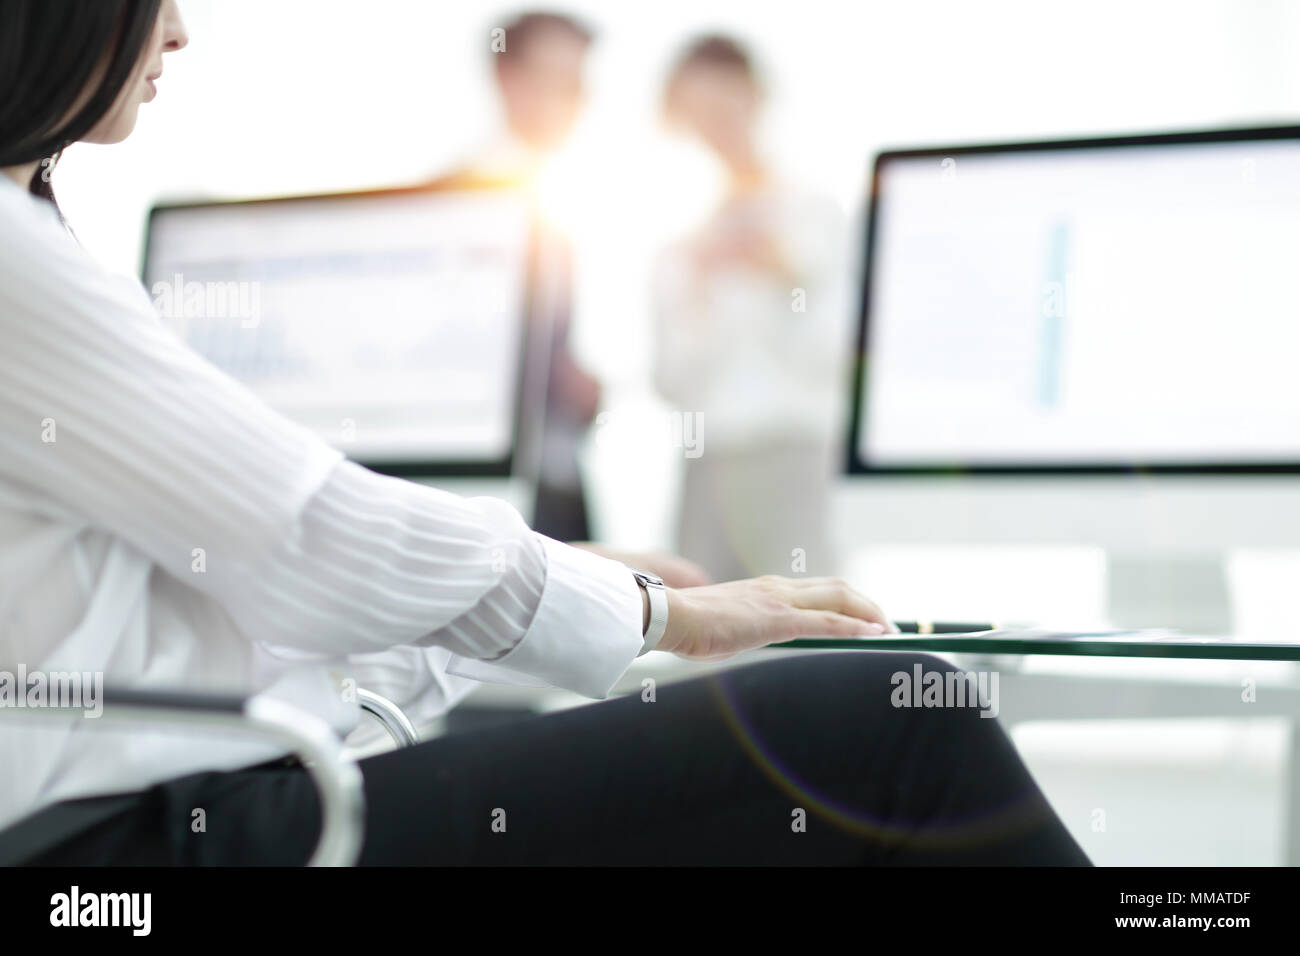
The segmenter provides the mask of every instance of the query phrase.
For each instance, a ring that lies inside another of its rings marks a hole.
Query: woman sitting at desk
[[[533,534],[510,507],[376,475],[350,462],[200,359],[163,326],[139,284],[105,274],[63,226],[49,183],[53,160],[72,141],[115,143],[131,133],[139,104],[153,99],[165,55],[188,42],[173,0],[5,0],[0,6],[0,614],[0,664],[29,672],[96,671],[115,687],[227,690],[283,696],[346,732],[359,715],[338,688],[359,659],[392,654],[412,668],[412,695],[435,692],[442,664],[526,675],[601,698],[647,645],[689,658],[716,658],[801,635],[880,634],[892,627],[877,606],[835,580],[758,579],[662,592],[622,564]],[[492,730],[433,740],[361,761],[368,801],[363,863],[1087,862],[1026,771],[999,725],[972,710],[892,708],[890,674],[935,659],[863,653],[785,659],[659,689],[653,704],[635,696]],[[320,816],[309,774],[269,745],[166,731],[100,732],[84,720],[35,728],[0,718],[0,827],[80,814],[115,794],[112,813],[40,852],[39,863],[302,863],[315,842]],[[507,833],[493,832],[494,809],[509,813]],[[195,807],[206,810],[206,833],[190,828]],[[790,826],[802,809],[807,832]]]

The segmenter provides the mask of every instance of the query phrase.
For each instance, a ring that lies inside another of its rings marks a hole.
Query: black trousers
[[[985,864],[1088,865],[1088,859],[1052,810],[998,723],[971,707],[898,707],[892,699],[896,672],[954,670],[936,657],[853,652],[774,659],[644,693],[463,735],[440,738],[361,761],[368,803],[363,864],[870,864],[923,865]],[[124,811],[33,860],[41,864],[302,864],[318,837],[320,806],[304,770],[282,764],[234,772],[199,773],[151,787]],[[196,833],[190,825],[201,807],[207,828]]]

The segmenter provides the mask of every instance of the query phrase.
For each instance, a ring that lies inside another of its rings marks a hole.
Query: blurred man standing
[[[592,35],[585,26],[562,14],[530,11],[517,16],[493,33],[491,45],[494,78],[503,108],[505,128],[497,139],[450,178],[504,181],[534,191],[545,163],[566,143],[584,104],[583,73]],[[534,338],[549,355],[544,421],[538,451],[538,489],[532,524],[537,531],[562,541],[585,541],[591,537],[578,457],[582,440],[598,409],[601,389],[598,381],[577,363],[570,348],[569,334],[572,309],[573,253],[568,239],[543,226],[540,253],[544,309]]]

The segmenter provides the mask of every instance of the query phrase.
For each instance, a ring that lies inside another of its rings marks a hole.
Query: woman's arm
[[[139,549],[168,574],[217,600],[248,640],[331,655],[372,652],[403,645],[445,647],[455,654],[595,697],[605,696],[642,647],[642,591],[623,565],[532,533],[515,510],[495,499],[466,499],[410,482],[376,475],[348,461],[196,355],[163,326],[139,286],[106,274],[29,198],[11,190],[0,202],[0,404],[0,480],[24,490],[34,510],[108,531]],[[670,616],[661,647],[686,656],[720,656],[800,634],[870,633],[884,615],[840,584],[765,579],[669,592]]]
[[[139,285],[104,273],[31,199],[12,190],[0,196],[0,466],[0,480],[24,488],[35,509],[103,529],[132,544],[168,574],[217,600],[249,640],[330,655],[372,652],[399,645],[443,646],[463,657],[504,661],[551,682],[594,696],[603,695],[641,649],[639,589],[625,568],[535,536],[515,510],[495,499],[467,499],[367,471],[348,461],[196,355],[163,326]]]

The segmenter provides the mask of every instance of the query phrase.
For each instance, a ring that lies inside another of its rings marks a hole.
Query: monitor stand
[[[1126,628],[1167,627],[1192,634],[1213,636],[1230,635],[1233,630],[1233,607],[1222,553],[1206,553],[1202,555],[1110,552],[1107,556],[1108,615],[1113,626]]]

